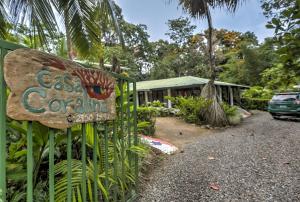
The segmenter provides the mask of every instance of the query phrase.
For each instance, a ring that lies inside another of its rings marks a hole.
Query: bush
[[[156,120],[155,118],[157,115],[157,109],[153,107],[138,107],[137,110],[137,122],[138,120],[137,128],[138,132],[144,135],[146,135],[153,136],[155,132],[155,124]]]
[[[242,117],[240,113],[239,115],[238,108],[237,106],[230,106],[230,105],[226,103],[222,103],[222,107],[225,113],[230,125],[237,125],[242,121]]]
[[[174,108],[167,108],[165,105],[165,103],[162,103],[158,100],[155,101],[147,103],[146,107],[150,107],[155,109],[156,111],[156,116],[161,117],[176,116],[178,114],[179,110]]]
[[[242,106],[243,107],[248,110],[267,110],[268,103],[269,101],[272,97],[274,93],[270,90],[259,86],[254,86],[247,90],[242,94],[242,100],[241,98]]]
[[[164,117],[177,116],[179,112],[179,110],[175,108],[158,107],[157,107],[155,108],[157,111],[157,116],[162,117]]]
[[[244,92],[242,95],[243,98],[254,99],[271,99],[273,95],[273,94],[272,90],[267,89],[259,86],[256,86],[252,87]]]
[[[228,119],[230,125],[237,125],[242,121],[242,117],[241,115],[238,111],[238,107],[236,106],[231,106],[226,103],[222,103],[222,107]]]
[[[199,97],[168,97],[166,98],[171,100],[175,106],[175,107],[179,109],[179,116],[183,118],[186,122],[190,123],[201,124],[204,122],[201,111],[207,107],[211,104],[211,101],[206,100],[205,98]],[[222,107],[231,125],[236,125],[240,123],[242,118],[240,114],[238,112],[238,108],[235,106],[231,106],[223,102]]]
[[[152,107],[165,107],[165,104],[160,102],[161,101],[157,100],[152,102],[151,102],[147,104],[147,106]]]
[[[268,104],[269,100],[269,99],[250,98],[242,98],[241,100],[243,108],[247,109],[248,110],[261,110],[266,111],[267,109]]]
[[[237,106],[230,106],[230,105],[226,103],[222,103],[222,105],[221,105],[227,117],[234,116],[238,114],[238,110]]]
[[[175,108],[179,109],[178,115],[183,118],[186,122],[190,123],[194,123],[199,124],[204,120],[200,113],[202,109],[208,107],[211,102],[204,99],[205,98],[199,97],[165,97],[170,100],[172,100],[171,101],[175,107]]]

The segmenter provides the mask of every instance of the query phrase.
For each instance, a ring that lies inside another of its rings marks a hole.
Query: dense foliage
[[[93,186],[94,180],[97,180],[97,186],[101,200],[107,199],[111,201],[115,199],[121,200],[132,191],[131,187],[135,186],[135,181],[133,161],[133,155],[136,154],[141,158],[146,155],[147,149],[144,144],[134,145],[134,139],[132,133],[126,132],[130,129],[132,131],[133,127],[127,128],[134,123],[133,117],[124,121],[123,130],[120,126],[113,129],[114,122],[107,122],[105,128],[104,123],[97,123],[96,129],[97,135],[96,139],[94,134],[93,124],[87,124],[86,131],[87,175],[87,184],[88,200],[93,202]],[[15,202],[22,201],[26,198],[27,174],[27,140],[28,126],[27,122],[23,122],[7,119],[7,146],[8,150],[7,163],[7,174],[8,190],[7,197],[9,201]],[[33,135],[33,181],[34,201],[45,201],[49,200],[49,175],[49,128],[33,121],[33,127],[32,131]],[[55,150],[55,165],[54,169],[55,179],[55,201],[62,201],[66,200],[67,190],[67,136],[63,130],[54,130]],[[81,201],[82,196],[81,187],[83,185],[82,178],[82,154],[81,150],[82,140],[82,129],[80,124],[72,128],[72,185],[73,201]],[[132,97],[132,91],[127,92],[127,85],[123,85],[123,112],[126,116],[128,104],[132,114],[133,111],[132,103],[127,103],[128,97]],[[93,151],[93,146],[97,144],[98,173],[96,178],[94,178]],[[108,157],[107,163],[108,175],[108,190],[105,185],[105,149],[106,145]],[[120,89],[116,87],[116,102],[117,110],[120,111],[121,98],[120,97]],[[106,131],[108,136],[108,142],[105,142],[105,135]],[[120,123],[119,115],[115,122]],[[112,187],[118,188],[118,191],[113,190]]]
[[[26,164],[26,154],[27,152],[26,145],[27,125],[16,121],[8,121],[8,156],[7,160],[8,196],[9,201],[22,201],[26,196]],[[124,188],[115,194],[120,198],[128,193],[129,187],[134,185],[134,180],[133,167],[130,166],[127,156],[130,152],[143,156],[146,151],[142,145],[129,147],[126,140],[124,148],[126,149],[125,156],[124,180],[122,177],[121,161],[124,157],[121,156],[121,143],[122,139],[118,137],[114,141],[112,138],[112,125],[109,126],[109,133],[108,151],[109,157],[109,187],[115,186]],[[34,162],[33,166],[34,170],[33,176],[34,194],[34,201],[43,201],[48,199],[48,169],[49,161],[48,157],[49,151],[49,147],[48,128],[34,121],[33,126],[33,141],[34,145],[33,150],[34,158]],[[61,131],[57,130],[55,133],[55,194],[55,200],[62,201],[66,198],[67,190],[67,163],[66,159],[67,155],[66,150],[67,136]],[[112,199],[112,192],[104,188],[104,149],[104,128],[99,124],[96,131],[99,135],[94,143],[94,138],[93,127],[89,124],[86,131],[87,149],[87,154],[92,154],[94,144],[98,144],[97,158],[99,159],[98,164],[99,171],[97,180],[98,188],[101,192],[101,198]],[[73,193],[76,198],[81,198],[82,174],[81,170],[82,166],[81,155],[81,129],[79,126],[72,129],[72,183]],[[89,194],[93,192],[91,184],[94,182],[93,165],[92,155],[88,155],[87,174],[88,186],[87,186]],[[117,162],[117,173],[113,172],[113,162]],[[92,195],[88,195],[90,201],[93,201]],[[122,133],[118,132],[118,136]]]
[[[171,101],[175,108],[179,110],[179,111],[175,114],[185,120],[186,122],[191,123],[202,125],[206,123],[205,122],[203,115],[203,111],[211,104],[211,101],[209,101],[201,97],[165,97],[170,100],[172,100]],[[236,106],[231,106],[225,103],[222,103],[222,107],[225,113],[225,114],[229,119],[233,117],[235,118],[237,117],[240,119]]]
[[[169,30],[165,33],[169,40],[149,41],[149,36],[146,25],[129,23],[124,19],[121,8],[112,1],[47,0],[43,1],[3,0],[0,4],[0,39],[11,41],[28,47],[46,51],[67,58],[79,60],[101,68],[117,59],[117,65],[131,68],[126,72],[130,76],[138,80],[159,79],[189,75],[209,78],[208,64],[210,59],[206,43],[209,38],[209,29],[195,34],[196,26],[192,25],[188,18],[169,19],[167,23]],[[295,85],[300,83],[300,4],[299,0],[261,0],[263,12],[269,20],[267,28],[274,30],[274,37],[266,39],[260,43],[253,32],[242,33],[233,30],[219,29],[212,30],[212,44],[215,49],[214,56],[217,72],[216,79],[255,87],[251,88],[243,94],[242,104],[248,109],[265,109],[268,101],[274,92],[290,90]],[[26,141],[27,125],[16,121],[8,120],[8,161],[7,174],[9,187],[8,194],[9,199],[13,201],[24,200],[26,188]],[[48,197],[47,172],[49,145],[47,128],[35,123],[33,128],[34,140],[34,174],[35,200],[40,201]],[[206,108],[210,103],[202,98],[170,98],[179,110],[179,115],[188,122],[200,124],[204,121],[200,111]],[[155,115],[163,116],[177,113],[156,102],[149,106],[138,108],[138,132],[148,135],[153,135],[155,130]],[[62,135],[62,131],[56,131],[55,136],[56,159],[55,174],[60,186],[56,186],[57,197],[65,198],[66,163],[64,160],[66,156],[66,136]],[[76,172],[80,167],[80,153],[78,149],[81,143],[80,128],[73,128],[74,148],[73,171],[78,174],[73,176],[74,191],[80,186],[80,172]],[[125,170],[126,180],[110,180],[109,186],[117,185],[122,187],[121,193],[126,193],[128,186],[134,185],[130,169],[127,165]],[[112,197],[103,187],[103,165],[99,161],[99,187],[102,191],[104,197]],[[227,117],[232,117],[236,116],[237,109],[226,105],[221,105]],[[93,144],[93,133],[90,129],[87,133],[87,146],[90,151]],[[146,150],[142,147],[127,148],[142,155]],[[88,173],[93,171],[92,165],[88,163]],[[103,154],[99,150],[98,158],[103,160]],[[109,162],[121,156],[110,156]],[[98,138],[96,144],[102,145],[102,139]],[[103,130],[99,125],[98,132],[103,134]],[[118,150],[121,145],[117,142]],[[113,151],[110,145],[109,152]],[[237,1],[225,1],[231,3]],[[179,1],[182,3],[190,1]]]
[[[85,44],[83,39],[76,38],[76,32],[72,43],[72,55],[74,59],[81,60],[97,65],[109,64],[116,57],[120,66],[129,67],[128,74],[138,80],[157,79],[190,75],[209,78],[208,63],[209,59],[206,42],[208,37],[208,30],[201,33],[195,33],[196,26],[192,25],[188,18],[180,18],[168,20],[169,30],[165,33],[169,40],[149,41],[149,36],[146,25],[129,23],[123,17],[121,8],[114,3],[112,8],[114,12],[114,18],[118,23],[118,27],[122,34],[121,39],[116,29],[113,19],[102,4],[91,8],[86,8],[82,5],[77,9],[94,9],[93,20],[102,26],[97,28],[87,27],[83,23],[81,29],[91,29],[91,33],[97,34],[99,39],[90,38],[91,44],[88,56],[82,53],[78,40]],[[284,1],[276,0],[262,0],[262,8],[266,17],[270,20],[266,27],[274,30],[274,38],[266,38],[264,42],[259,42],[253,32],[247,32],[243,33],[232,30],[218,29],[213,29],[213,44],[215,48],[215,60],[217,68],[217,79],[224,81],[253,86],[263,86],[269,89],[285,91],[300,83],[299,18],[299,1],[293,0]],[[43,34],[45,41],[40,36],[39,30],[35,31],[32,27],[28,27],[20,21],[7,21],[1,28],[0,38],[12,41],[33,48],[41,49],[67,58],[69,51],[66,34],[57,28],[49,30],[45,18]],[[34,12],[44,5],[35,5]],[[7,13],[0,9],[0,16]],[[62,10],[65,4],[57,4]],[[15,4],[8,4],[7,7],[13,8]],[[68,21],[63,23],[68,26]],[[72,0],[68,3],[72,5]],[[106,14],[101,16],[101,12]],[[120,44],[122,40],[124,45]]]
[[[241,100],[242,104],[242,107],[248,110],[259,110],[266,111],[267,109],[268,104],[270,100],[271,99],[255,98],[242,98]]]
[[[193,123],[200,124],[203,122],[203,118],[201,115],[201,110],[207,107],[210,103],[210,102],[201,97],[167,97],[173,103],[175,108],[179,109],[179,116],[180,116],[186,121],[190,123]]]
[[[137,125],[138,129],[138,133],[145,135],[153,136],[155,132],[155,125],[156,121],[157,111],[154,107],[138,107],[137,110],[137,115],[138,123]]]

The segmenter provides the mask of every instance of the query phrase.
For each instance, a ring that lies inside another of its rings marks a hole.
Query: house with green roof
[[[165,96],[200,96],[202,89],[206,83],[208,83],[209,79],[202,78],[191,76],[185,76],[183,77],[170,78],[166,79],[154,80],[137,82],[137,99],[138,105],[142,105],[146,103],[158,100],[161,102],[165,103],[168,108],[172,107],[172,103],[168,100],[165,99]],[[242,85],[223,82],[219,81],[214,81],[217,88],[218,98],[221,102],[226,102],[231,105],[239,105],[241,98],[241,92],[250,87]]]

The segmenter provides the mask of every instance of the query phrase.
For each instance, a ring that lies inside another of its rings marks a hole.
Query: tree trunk
[[[66,33],[67,50],[67,54],[69,59],[72,60],[73,60],[72,42],[71,39],[69,25],[69,14],[67,6],[64,10],[64,22]]]
[[[219,127],[228,125],[228,120],[224,111],[220,104],[218,103],[217,96],[216,86],[214,84],[215,78],[216,80],[215,60],[213,46],[213,31],[211,15],[208,6],[206,6],[207,11],[206,12],[208,23],[208,38],[207,43],[208,47],[210,72],[210,78],[209,82],[205,85],[201,92],[201,96],[207,99],[212,101],[211,105],[202,111],[201,113],[208,125],[217,126]]]

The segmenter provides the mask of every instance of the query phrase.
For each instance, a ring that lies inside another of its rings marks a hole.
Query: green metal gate
[[[136,85],[135,80],[122,76],[114,74],[118,84],[117,101],[117,119],[113,121],[99,122],[78,125],[65,131],[45,127],[35,122],[28,121],[24,122],[19,122],[6,118],[6,102],[8,91],[4,80],[3,71],[3,64],[5,55],[10,51],[23,47],[0,40],[0,154],[0,202],[12,200],[8,194],[11,189],[10,185],[15,178],[21,177],[18,182],[24,184],[24,191],[19,194],[14,193],[14,200],[21,201],[38,201],[34,195],[34,190],[40,186],[37,181],[39,178],[47,176],[45,180],[47,184],[47,195],[42,201],[128,201],[134,199],[138,182],[138,144],[136,112]],[[14,165],[7,162],[11,154],[9,153],[12,146],[8,144],[7,138],[9,131],[17,131],[18,134],[24,135],[26,142],[19,147],[22,149],[18,154],[18,160],[23,154],[25,160],[24,175],[18,176],[17,171],[12,174],[8,172],[20,169],[19,162]],[[46,152],[48,160],[48,165],[41,165],[41,158],[36,158],[37,153],[41,150],[35,151],[36,147],[35,143],[38,135],[45,137],[43,156]],[[66,154],[57,158],[58,154],[56,153],[57,145],[59,141],[65,146]],[[39,170],[43,168],[43,173]],[[14,177],[10,179],[9,175]]]

